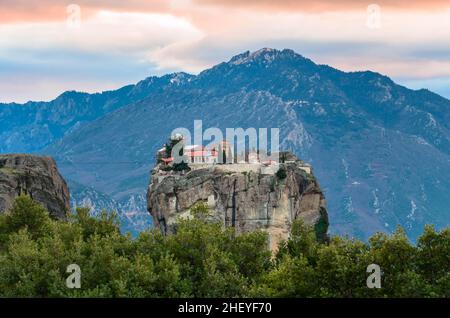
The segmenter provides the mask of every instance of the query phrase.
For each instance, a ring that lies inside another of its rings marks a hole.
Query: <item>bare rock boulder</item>
[[[8,154],[4,155],[0,155],[0,214],[10,209],[15,198],[22,194],[28,195],[34,200],[42,204],[49,212],[52,217],[60,219],[65,219],[70,208],[70,196],[68,186],[58,170],[55,162],[53,158],[24,154]]]

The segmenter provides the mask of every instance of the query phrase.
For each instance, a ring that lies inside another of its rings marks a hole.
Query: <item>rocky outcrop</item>
[[[314,225],[319,238],[326,237],[328,222],[325,199],[318,183],[311,172],[311,167],[304,164],[290,153],[284,163],[268,167],[258,164],[238,164],[206,166],[191,166],[192,170],[185,174],[166,172],[160,169],[158,165],[152,170],[152,179],[147,193],[148,210],[153,217],[154,224],[167,234],[174,232],[177,217],[190,217],[190,208],[198,202],[207,203],[212,213],[211,218],[228,226],[234,227],[237,233],[259,229],[263,229],[269,233],[270,243],[272,250],[276,249],[279,241],[288,237],[292,222],[297,219],[303,219],[306,224]]]
[[[42,204],[49,211],[50,215],[56,218],[62,219],[66,218],[66,214],[70,209],[70,198],[68,186],[58,171],[55,161],[51,158],[31,155],[17,154],[9,154],[7,155],[0,155],[0,212],[5,212],[11,207],[13,202],[16,197],[22,194],[28,195],[34,200]]]

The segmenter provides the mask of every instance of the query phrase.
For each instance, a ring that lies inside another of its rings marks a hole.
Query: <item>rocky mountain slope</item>
[[[191,171],[185,174],[177,173],[166,173],[159,164],[152,170],[152,176],[147,195],[148,210],[153,217],[154,224],[159,227],[165,233],[173,233],[178,217],[190,217],[190,208],[200,202],[206,203],[211,211],[210,219],[235,228],[237,233],[245,232],[258,229],[263,229],[269,233],[269,239],[272,250],[276,249],[280,240],[288,238],[292,220],[301,219],[307,224],[315,226],[318,237],[324,239],[328,228],[328,216],[326,210],[325,198],[315,177],[311,174],[302,170],[303,163],[296,158],[288,163],[266,167],[259,164],[240,164],[212,165],[208,167],[196,168],[194,164]],[[280,169],[285,171],[285,175],[276,175]]]
[[[450,101],[426,90],[414,91],[396,84],[386,76],[369,71],[345,73],[325,65],[319,65],[290,50],[263,49],[253,53],[247,52],[238,55],[195,76],[174,73],[146,97],[108,112],[76,129],[65,134],[40,152],[55,156],[64,176],[81,184],[92,187],[119,202],[127,202],[131,196],[144,193],[148,183],[148,170],[154,163],[154,153],[174,128],[185,127],[192,130],[194,119],[202,119],[204,127],[235,128],[280,127],[281,148],[290,150],[312,165],[326,195],[331,222],[330,229],[332,233],[353,235],[364,239],[376,231],[392,231],[397,224],[403,224],[412,240],[420,233],[424,224],[433,223],[439,227],[449,224],[450,187]],[[22,127],[20,123],[3,132],[5,137],[20,133]]]
[[[0,104],[0,153],[46,153],[43,148],[83,127],[87,124],[119,108],[142,99],[175,83],[182,78],[187,79],[192,75],[181,73],[157,77],[153,76],[141,81],[134,85],[128,85],[116,90],[93,94],[71,91],[63,93],[54,100],[49,102],[30,102],[23,104],[12,103],[8,104]],[[88,184],[83,184],[79,178],[77,182],[67,179],[74,185],[70,187],[72,194],[72,204],[80,204],[89,206],[93,211],[98,212],[104,209],[118,211],[125,222],[124,229],[129,230],[133,233],[151,225],[151,221],[145,209],[145,187],[138,193],[133,193],[128,196],[117,201],[111,196],[93,188]],[[98,163],[85,161],[84,165],[94,165]]]
[[[152,225],[151,218],[149,218],[148,213],[143,209],[147,205],[145,196],[145,192],[141,194],[132,195],[126,200],[119,202],[115,200],[110,196],[95,189],[94,188],[85,186],[71,180],[68,180],[69,186],[71,193],[71,205],[72,209],[79,207],[86,207],[90,209],[91,215],[98,215],[102,210],[118,212],[118,216],[121,223],[121,228],[122,232],[130,232],[134,238],[142,231],[150,229]]]
[[[70,199],[69,190],[65,181],[59,173],[55,162],[52,158],[17,154],[0,155],[0,212],[5,212],[11,207],[13,202],[16,197],[23,194],[29,195],[34,200],[43,204],[54,218],[65,219],[67,213],[70,209]]]
[[[179,77],[184,75],[170,74],[162,77],[150,77],[134,85],[128,85],[116,90],[93,94],[71,91],[65,92],[50,102],[29,102],[25,104],[0,104],[0,149],[0,153],[28,153],[37,152],[53,142],[114,110],[147,97],[151,94],[162,89]],[[186,79],[191,75],[185,74]]]

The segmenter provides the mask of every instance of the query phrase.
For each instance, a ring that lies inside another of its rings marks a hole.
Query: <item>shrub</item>
[[[166,172],[174,170],[173,169],[173,167],[171,166],[164,166],[160,169],[163,171],[167,171]]]
[[[40,204],[34,201],[28,196],[22,195],[15,200],[11,209],[7,214],[5,220],[6,232],[15,232],[26,228],[28,232],[34,238],[42,237],[50,228],[50,222],[51,220],[48,211]]]
[[[287,172],[285,168],[284,167],[280,167],[278,171],[276,173],[276,177],[277,175],[278,179],[282,180],[286,178],[287,176]]]
[[[184,161],[180,163],[174,163],[173,166],[173,170],[178,172],[183,171],[189,171],[191,170],[187,163]]]

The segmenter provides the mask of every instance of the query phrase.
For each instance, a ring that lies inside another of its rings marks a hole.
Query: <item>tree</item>
[[[173,165],[173,169],[171,170],[179,172],[182,171],[189,171],[191,170],[189,166],[186,161],[183,160],[183,161],[179,163],[174,163]]]
[[[105,210],[101,211],[98,217],[94,218],[90,216],[90,208],[77,208],[75,215],[72,216],[73,221],[77,223],[82,227],[83,234],[86,239],[95,234],[102,236],[112,235],[120,232],[119,221],[118,216],[116,212],[109,213]]]
[[[250,291],[250,296],[255,297],[284,297],[288,298],[297,297],[314,297],[316,283],[314,280],[315,276],[313,267],[308,262],[304,256],[295,257],[285,254],[276,267],[271,270],[264,273],[260,283],[253,285]]]
[[[316,235],[312,226],[305,225],[301,219],[299,219],[294,221],[291,227],[291,234],[289,240],[285,242],[281,242],[280,247],[277,254],[277,259],[282,259],[286,253],[294,257],[303,256],[314,262],[318,245],[318,243],[316,239]]]
[[[370,262],[377,264],[382,268],[383,274],[382,281],[383,287],[383,291],[395,297],[405,296],[400,289],[405,280],[401,276],[408,271],[414,269],[412,265],[414,264],[416,250],[410,243],[404,231],[401,227],[398,227],[392,236],[381,233],[377,233],[369,239],[370,247]]]
[[[278,179],[282,180],[286,178],[287,177],[287,173],[285,168],[284,167],[280,167],[276,173],[276,175],[278,178]]]
[[[447,228],[437,233],[432,225],[426,225],[423,234],[419,237],[417,245],[417,261],[418,269],[425,277],[430,282],[434,282],[438,279],[445,276],[448,272],[445,266],[449,264],[450,250],[450,229]]]
[[[120,233],[116,215],[105,211],[97,216],[91,216],[88,209],[79,209],[68,221],[51,220],[44,208],[27,197],[19,197],[6,215],[0,215],[0,297],[449,297],[450,275],[448,267],[450,232],[448,228],[438,231],[430,226],[426,227],[416,246],[411,245],[401,227],[392,235],[376,234],[366,243],[353,239],[335,236],[326,241],[317,241],[314,228],[296,220],[293,224],[290,237],[280,245],[278,253],[273,257],[268,247],[268,236],[266,232],[257,231],[236,235],[235,230],[213,220],[207,204],[201,202],[191,207],[192,218],[179,220],[175,233],[167,236],[155,229],[141,233],[136,240],[129,235]],[[367,274],[366,269],[369,264],[378,264],[382,272],[382,289],[369,289],[366,285]],[[70,289],[66,287],[67,267],[71,264],[77,264],[82,272],[82,289]]]
[[[6,232],[16,232],[22,229],[26,228],[29,234],[34,238],[42,237],[46,232],[50,230],[50,219],[48,211],[40,204],[32,200],[29,196],[22,195],[16,198],[11,209],[7,214],[5,220]]]

